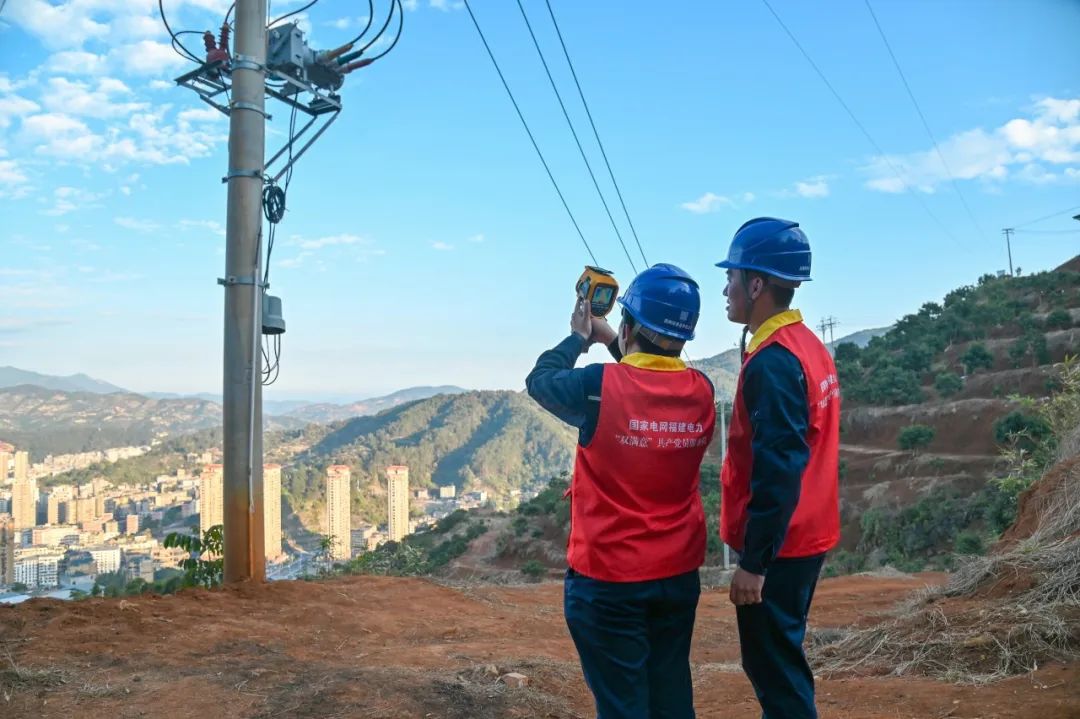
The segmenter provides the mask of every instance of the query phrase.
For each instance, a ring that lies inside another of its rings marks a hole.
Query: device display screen
[[[614,292],[614,288],[607,286],[601,286],[596,289],[593,298],[592,303],[597,306],[605,307],[609,306],[613,298]]]

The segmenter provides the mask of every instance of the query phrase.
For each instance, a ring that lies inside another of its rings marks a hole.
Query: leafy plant
[[[198,586],[208,588],[213,588],[221,585],[223,576],[223,525],[216,525],[207,529],[201,538],[196,534],[191,535],[175,533],[168,534],[163,543],[164,548],[179,548],[188,552],[190,556],[179,563],[184,573],[183,586]]]

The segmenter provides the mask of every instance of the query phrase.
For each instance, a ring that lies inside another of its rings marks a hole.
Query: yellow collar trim
[[[773,316],[763,323],[753,335],[747,346],[746,350],[748,354],[752,353],[776,331],[783,327],[794,324],[803,322],[803,318],[800,311],[796,309],[784,311]]]
[[[662,371],[678,371],[686,369],[685,363],[680,359],[676,357],[670,357],[640,352],[635,352],[623,357],[620,363],[630,365],[638,368]]]

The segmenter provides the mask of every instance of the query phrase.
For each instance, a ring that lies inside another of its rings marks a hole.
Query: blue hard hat
[[[661,263],[648,268],[635,277],[623,295],[617,301],[639,326],[665,337],[683,341],[693,340],[700,309],[699,285],[682,269],[673,265]]]
[[[717,263],[716,267],[756,271],[792,282],[811,281],[811,251],[808,239],[797,222],[769,217],[751,219],[741,226],[735,234],[730,246],[727,259]]]

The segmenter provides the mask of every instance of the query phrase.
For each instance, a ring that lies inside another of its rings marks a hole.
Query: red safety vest
[[[715,414],[712,385],[699,371],[688,369],[677,359],[637,353],[604,367],[598,426],[587,448],[579,445],[571,488],[571,525],[567,561],[576,572],[595,579],[616,582],[644,581],[675,576],[698,568],[705,561],[706,527],[699,491],[700,465],[713,433]]]
[[[803,473],[799,500],[778,557],[807,557],[826,552],[838,543],[840,535],[838,491],[840,403],[839,386],[834,363],[823,343],[802,322],[801,315],[796,311],[787,311],[767,322],[757,334],[743,363],[743,370],[754,355],[770,344],[778,343],[792,353],[802,365],[808,390],[809,426],[806,438],[810,449],[809,461]],[[741,372],[734,404],[727,451],[721,475],[722,490],[720,531],[722,540],[737,551],[742,551],[748,518],[747,507],[751,497],[752,447],[753,430],[743,398],[743,376]]]

